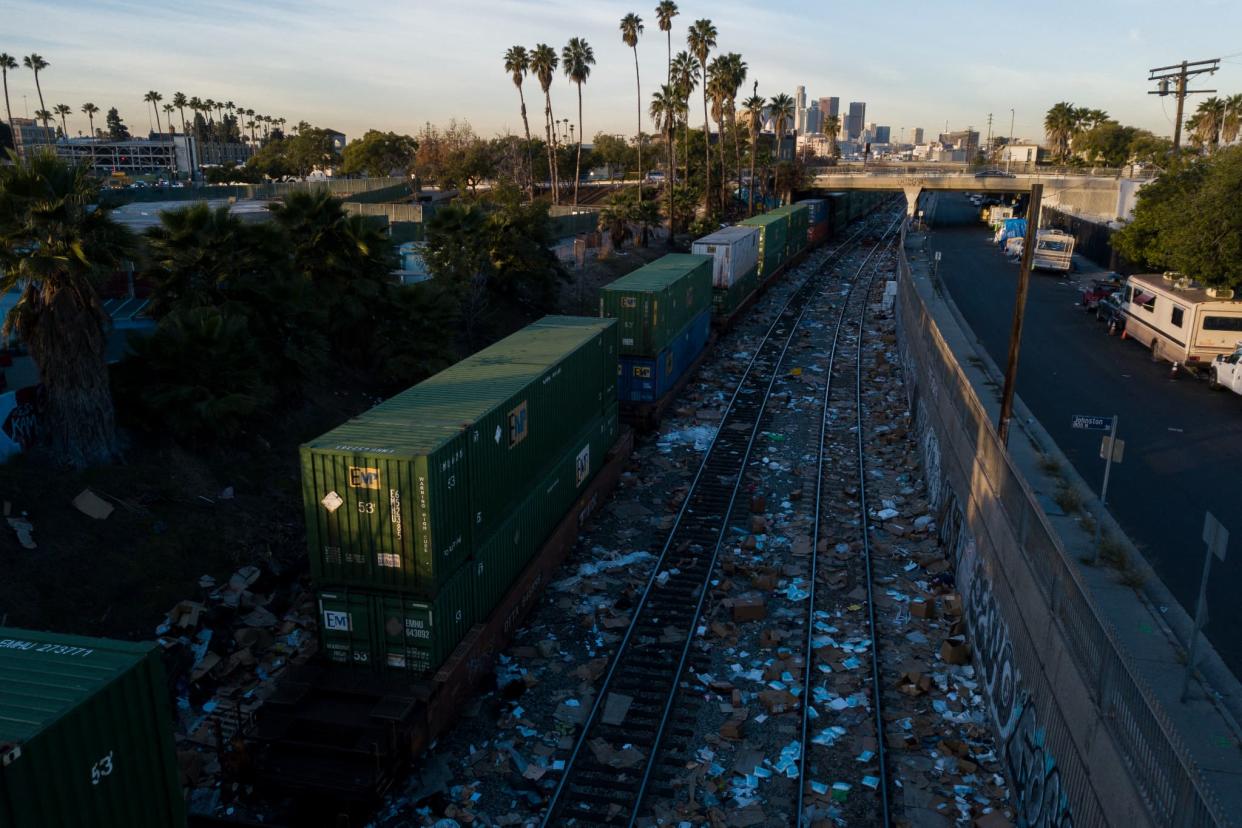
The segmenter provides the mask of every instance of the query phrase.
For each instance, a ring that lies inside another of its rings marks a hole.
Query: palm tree
[[[106,356],[108,316],[102,307],[97,287],[133,250],[132,236],[110,218],[108,209],[97,202],[98,185],[87,166],[72,166],[48,153],[36,153],[20,163],[0,168],[0,292],[18,291],[17,301],[5,320],[2,335],[16,334],[24,343],[36,366],[47,398],[41,421],[54,462],[77,468],[114,459],[117,453],[113,404],[110,394]]]
[[[100,112],[100,108],[92,102],[83,103],[83,105],[80,111],[88,116],[90,135],[93,139],[97,136],[93,124],[93,117]]]
[[[705,188],[704,199],[705,211],[710,215],[710,184],[711,180],[710,167],[710,128],[708,117],[707,59],[710,52],[716,45],[717,30],[709,19],[698,19],[690,28],[687,39],[687,44],[691,52],[699,62],[701,76],[704,80],[703,87],[704,132],[705,148]]]
[[[48,127],[49,122],[53,119],[53,113],[46,109],[38,109],[35,114],[37,119],[43,123],[45,133],[50,135],[50,131]]]
[[[62,124],[62,133],[67,143],[69,137],[68,133],[66,116],[72,112],[72,108],[65,104],[58,104],[54,106],[53,112],[60,117]]]
[[[1227,114],[1228,108],[1226,101],[1215,96],[1202,101],[1196,109],[1196,116],[1199,117],[1198,130],[1202,135],[1202,142],[1208,146],[1210,151],[1214,151],[1219,145],[1221,138],[1221,134]]]
[[[742,105],[747,121],[750,143],[750,173],[748,189],[748,215],[753,215],[754,211],[753,197],[755,186],[754,174],[757,151],[757,142],[762,124],[766,100],[757,93],[757,83],[755,81],[751,96],[743,101]]]
[[[559,187],[557,165],[557,144],[550,89],[559,62],[555,50],[546,44],[539,43],[531,54],[530,69],[537,77],[545,96],[545,120],[546,148],[548,153],[549,177],[554,205],[559,203]]]
[[[711,101],[711,117],[716,122],[720,140],[717,154],[720,165],[720,176],[721,192],[720,201],[722,212],[725,208],[724,182],[725,178],[725,165],[723,148],[724,140],[724,123],[726,104],[729,92],[728,63],[725,56],[719,54],[709,65],[706,88]]]
[[[659,30],[666,32],[668,49],[667,66],[667,76],[666,83],[672,87],[673,79],[671,40],[672,19],[679,14],[677,4],[672,0],[661,0],[656,9]]]
[[[642,111],[641,84],[637,51],[637,44],[640,36],[644,30],[642,20],[637,14],[629,13],[621,21],[620,26],[623,42],[633,50],[635,62],[638,117],[637,150],[638,180],[637,199],[641,204],[642,196],[642,187],[644,172],[642,161]]]
[[[7,120],[13,137],[14,145],[16,148],[16,131],[13,127],[13,121],[10,104],[9,95],[7,84],[7,72],[12,69],[18,69],[18,62],[10,55],[6,53],[0,53],[0,75],[3,79],[3,85],[6,109]]]
[[[669,199],[669,232],[668,243],[672,247],[674,230],[673,219],[673,176],[675,168],[675,139],[677,127],[680,121],[683,105],[682,97],[672,85],[665,84],[653,96],[649,111],[656,126],[666,138],[668,153],[668,179],[666,183]]]
[[[1044,123],[1046,134],[1050,142],[1056,150],[1057,157],[1063,161],[1068,157],[1070,141],[1079,123],[1078,109],[1071,103],[1062,101],[1056,104],[1047,111]]]
[[[740,54],[731,52],[726,56],[727,60],[726,82],[728,89],[727,111],[730,129],[733,133],[735,152],[736,173],[739,191],[741,186],[741,160],[736,118],[736,107],[738,94],[747,77],[748,67]]]
[[[795,103],[792,97],[785,93],[780,93],[772,98],[770,102],[770,113],[775,121],[776,145],[776,153],[778,164],[780,159],[780,155],[786,124],[793,120],[795,109]]]
[[[41,56],[36,53],[23,57],[23,65],[27,68],[33,71],[40,104],[40,111],[46,111],[41,89],[41,85],[39,79],[39,72],[49,66],[49,63]],[[48,133],[48,143],[51,143],[50,134],[47,127],[47,119],[44,119],[44,127],[45,133]]]
[[[688,52],[682,51],[673,58],[672,68],[673,86],[680,94],[684,105],[682,118],[683,134],[683,160],[685,164],[687,182],[689,177],[688,124],[688,103],[689,97],[697,85],[701,77],[698,63]]]
[[[578,97],[578,133],[574,188],[574,206],[577,206],[580,180],[580,167],[583,138],[582,93],[582,86],[587,80],[591,71],[590,67],[596,63],[592,49],[585,39],[576,37],[571,39],[562,51],[562,68],[565,75],[577,85]]]
[[[191,180],[193,179],[196,166],[196,161],[194,149],[191,142],[188,139],[188,134],[184,112],[185,107],[190,103],[187,97],[183,92],[178,91],[174,93],[172,104],[178,109],[182,125],[182,134],[187,136],[187,147],[189,151],[189,163]]]
[[[834,158],[838,156],[839,152],[837,144],[837,135],[840,129],[840,118],[836,115],[827,115],[824,120],[823,129],[829,136],[829,149],[830,157]]]
[[[158,106],[159,102],[163,100],[161,93],[153,90],[144,95],[144,101],[150,103],[155,114],[157,130],[157,134],[162,134],[162,125],[159,118],[159,110]]]
[[[525,135],[530,197],[533,203],[535,196],[533,173],[533,163],[531,157],[531,142],[527,110],[524,99],[523,82],[526,75],[530,68],[530,56],[525,47],[516,44],[507,50],[504,57],[504,68],[511,76],[513,82],[519,93]]]
[[[1233,142],[1242,130],[1242,94],[1235,94],[1225,99],[1225,113],[1222,121],[1221,134],[1222,143],[1228,144]]]
[[[258,142],[255,133],[255,126],[254,117],[256,113],[253,108],[248,108],[245,110],[245,114],[249,120],[250,119],[248,126],[251,132],[251,141],[252,145]]]

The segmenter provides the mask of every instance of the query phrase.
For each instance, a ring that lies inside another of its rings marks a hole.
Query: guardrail
[[[979,173],[992,172],[999,176],[1048,177],[1062,177],[1071,176],[1101,178],[1124,178],[1145,180],[1158,177],[1162,171],[1154,168],[1119,168],[1031,165],[1027,164],[1006,166],[1002,163],[997,164],[964,166],[956,164],[927,162],[896,163],[884,162],[872,162],[863,164],[825,165],[810,165],[805,168],[806,175],[909,175],[966,177],[977,177]]]
[[[935,415],[957,419],[956,438],[969,444],[957,447],[973,452],[973,467],[954,472],[946,461],[944,478],[964,502],[972,498],[994,497],[1005,524],[998,527],[987,514],[971,513],[982,536],[995,537],[1000,530],[1016,539],[1016,553],[989,550],[994,560],[1015,553],[1036,584],[1042,604],[1056,621],[1056,631],[1085,684],[1098,721],[1116,746],[1134,789],[1139,790],[1154,823],[1161,826],[1230,826],[1230,819],[1202,776],[1170,720],[1137,673],[1112,627],[1100,614],[1091,595],[1035,495],[1001,443],[989,416],[925,305],[915,285],[904,249],[899,264],[898,328],[903,349],[924,375],[913,379],[911,393],[926,396],[912,402],[912,408],[929,407]],[[1107,780],[1107,769],[1090,767],[1077,740],[1090,744],[1089,733],[1074,733],[1057,707],[1045,721],[1048,744],[1065,759],[1070,752],[1078,759],[1062,786],[1089,786],[1093,797],[1079,796],[1073,821],[1085,825],[1100,822],[1122,804],[1095,795],[1093,775]],[[1055,698],[1057,690],[1043,678],[1042,664],[1056,655],[1042,652],[1023,625],[1012,624],[1014,658],[1022,674]],[[1026,618],[1023,608],[1039,602],[1026,598],[1002,608],[1008,617]],[[927,391],[914,390],[925,383]]]

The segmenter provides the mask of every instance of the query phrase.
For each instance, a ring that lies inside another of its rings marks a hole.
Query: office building
[[[794,126],[797,134],[801,135],[807,132],[806,124],[807,110],[807,97],[805,87],[800,85],[796,87],[795,102],[795,121]]]
[[[865,102],[850,102],[848,113],[843,120],[846,140],[855,141],[861,139],[865,126]]]
[[[924,143],[924,129],[920,127],[909,128],[908,143],[916,145],[920,145]]]
[[[888,126],[873,126],[872,133],[872,141],[876,143],[885,144],[890,143],[891,128]]]
[[[820,97],[818,103],[821,117],[825,119],[829,117],[840,117],[839,107],[840,101],[839,97]]]
[[[51,143],[55,140],[56,132],[56,126],[51,124],[46,128],[33,118],[20,118],[14,117],[11,124],[14,146],[19,155],[23,155],[24,151],[32,147]]]
[[[807,111],[806,122],[806,132],[803,134],[818,134],[822,133],[822,114],[820,110],[818,101],[811,101]]]

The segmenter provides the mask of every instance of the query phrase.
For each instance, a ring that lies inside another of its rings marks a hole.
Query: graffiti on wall
[[[1046,732],[1039,724],[1037,712],[1023,683],[1008,628],[997,604],[992,584],[955,494],[944,481],[941,488],[945,496],[940,524],[941,539],[956,563],[958,584],[965,601],[965,617],[972,642],[982,690],[986,695],[1014,797],[1018,825],[1033,828],[1069,828],[1073,825],[1068,798],[1063,788],[1060,769],[1046,743]]]
[[[37,443],[39,436],[39,413],[42,407],[43,393],[43,385],[20,389],[0,395],[0,459],[28,450]]]

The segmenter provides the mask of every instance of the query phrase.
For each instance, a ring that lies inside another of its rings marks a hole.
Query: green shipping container
[[[180,828],[186,819],[171,728],[171,715],[166,680],[156,644],[122,642],[0,627],[0,828]]]
[[[713,288],[713,305],[714,313],[719,316],[727,316],[733,313],[750,295],[758,286],[758,275],[757,268],[752,268],[741,278],[735,281],[730,288]]]
[[[361,585],[433,593],[460,565],[471,552],[470,534],[469,467],[466,458],[467,436],[462,428],[434,421],[400,423],[381,417],[368,419],[364,414],[301,447],[304,505],[312,575],[317,583]]]
[[[559,323],[527,327],[305,445],[302,450],[304,501],[313,575],[320,584],[397,590],[426,597],[434,594],[476,548],[499,527],[536,482],[549,457],[559,457],[576,434],[616,397],[615,320],[583,319],[576,324],[559,317]]]
[[[623,355],[655,356],[696,316],[711,305],[712,271],[712,257],[692,254],[670,254],[606,285],[600,290],[600,317],[617,318],[619,325],[619,353]]]
[[[757,271],[760,280],[766,279],[784,264],[785,260],[789,229],[789,215],[774,212],[743,219],[739,224],[758,227],[760,231],[759,248],[759,259]]]
[[[619,432],[618,409],[616,404],[589,426],[559,459],[548,468],[541,482],[498,531],[483,544],[471,563],[475,577],[476,618],[485,619],[510,586],[537,552],[601,467]]]
[[[437,670],[450,655],[476,621],[472,568],[466,565],[448,582],[433,600],[423,600],[407,594],[369,590],[324,590],[319,593],[320,632],[323,649],[329,660],[377,671],[423,674]]]
[[[809,208],[803,204],[795,204],[778,208],[770,212],[769,215],[784,215],[788,217],[788,227],[786,241],[786,262],[801,253],[807,246],[809,221]]]

